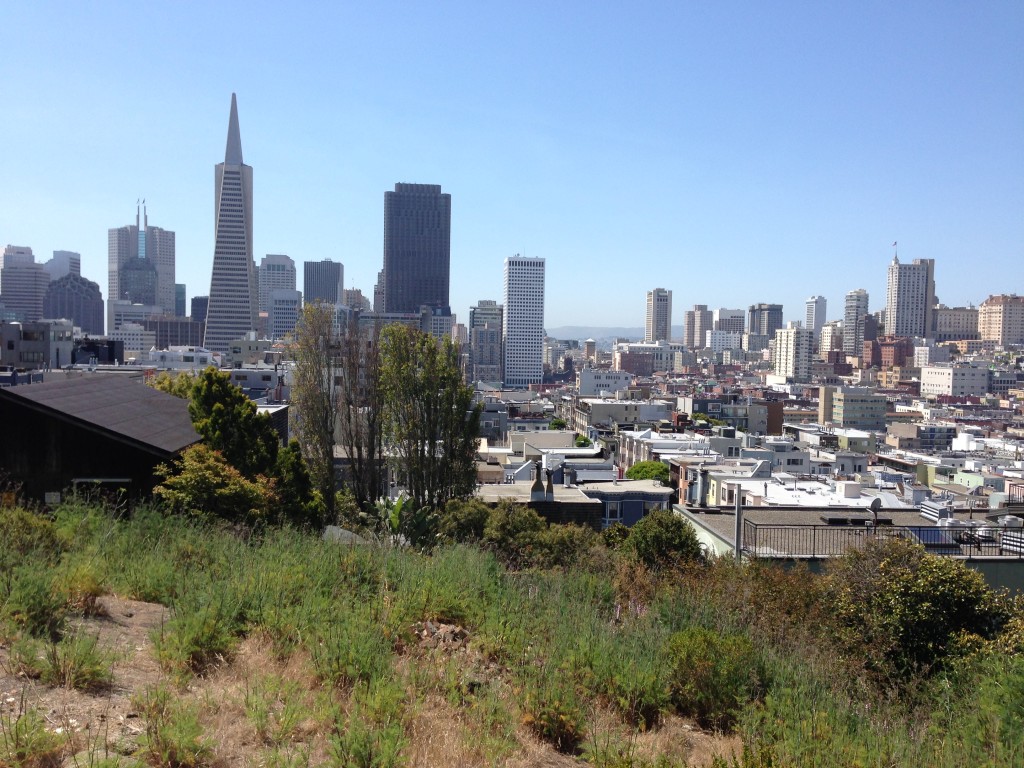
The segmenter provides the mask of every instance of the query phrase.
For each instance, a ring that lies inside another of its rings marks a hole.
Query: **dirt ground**
[[[100,615],[71,621],[77,631],[97,636],[100,644],[115,653],[112,687],[95,694],[44,685],[17,672],[10,661],[10,648],[0,644],[0,724],[11,724],[22,712],[34,709],[43,717],[49,730],[70,737],[63,766],[90,767],[105,757],[135,754],[146,725],[133,703],[133,696],[168,679],[155,658],[151,636],[169,618],[166,607],[106,595],[99,599]],[[202,713],[201,721],[210,747],[209,764],[216,766],[260,766],[268,764],[268,744],[246,714],[246,697],[259,680],[290,681],[293,694],[313,700],[319,693],[307,659],[299,655],[284,661],[275,657],[268,644],[255,637],[243,641],[232,659],[203,678],[197,678],[178,690],[180,696],[196,703]],[[488,765],[495,764],[474,748],[472,726],[463,721],[462,714],[441,696],[428,695],[416,704],[405,726],[409,742],[405,751],[410,766]],[[661,754],[680,764],[708,767],[716,756],[731,757],[742,750],[738,737],[705,733],[680,718],[668,717],[658,728],[634,736],[630,749],[635,760],[652,761]],[[521,726],[514,732],[515,751],[498,762],[511,768],[579,766],[582,760],[558,753]],[[285,743],[277,743],[274,750],[283,755],[304,755],[301,764],[318,765],[330,762],[321,722],[296,722]],[[421,654],[464,654],[470,664],[463,630],[446,627],[422,634]],[[595,706],[595,731],[615,730],[615,714]]]

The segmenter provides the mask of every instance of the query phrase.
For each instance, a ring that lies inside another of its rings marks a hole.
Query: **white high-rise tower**
[[[645,342],[668,341],[671,335],[672,295],[671,291],[661,288],[657,288],[647,292],[647,301],[645,335]]]
[[[504,385],[511,388],[527,388],[531,384],[540,384],[543,379],[544,307],[545,260],[541,258],[529,258],[516,255],[505,260],[504,271]]]
[[[256,328],[258,299],[252,237],[253,184],[251,167],[243,163],[235,93],[232,94],[229,124],[224,162],[215,166],[215,247],[204,346],[214,352],[226,352],[232,342]]]
[[[916,259],[908,265],[900,262],[895,255],[888,269],[886,316],[885,323],[885,333],[892,336],[905,337],[932,337],[934,332],[933,322],[935,299],[934,259]]]

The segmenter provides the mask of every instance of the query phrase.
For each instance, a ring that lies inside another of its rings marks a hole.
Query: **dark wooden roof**
[[[81,373],[76,372],[69,374],[48,374],[46,382],[0,389],[0,396],[61,418],[80,423],[159,452],[175,453],[201,440],[189,417],[187,401],[149,387],[136,378],[117,374]]]

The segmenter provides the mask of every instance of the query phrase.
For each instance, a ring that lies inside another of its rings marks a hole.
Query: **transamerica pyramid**
[[[224,162],[215,166],[215,245],[204,346],[214,352],[228,352],[231,343],[256,328],[258,306],[252,236],[253,187],[252,168],[243,163],[236,99],[232,93],[228,132]]]

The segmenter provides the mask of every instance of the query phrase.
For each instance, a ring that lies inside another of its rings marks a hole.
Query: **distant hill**
[[[604,339],[612,339],[618,337],[636,340],[642,340],[644,336],[644,327],[599,327],[577,326],[564,326],[546,329],[547,335],[554,338],[572,340],[584,340],[591,338],[597,341]],[[683,326],[672,326],[672,339],[681,339],[683,335]]]

